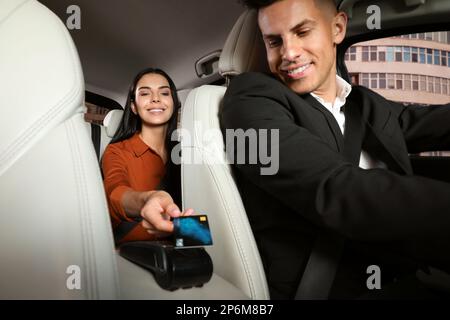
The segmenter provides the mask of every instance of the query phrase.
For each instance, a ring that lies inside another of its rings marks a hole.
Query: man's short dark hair
[[[240,0],[246,7],[250,9],[254,9],[258,10],[265,7],[269,6],[274,3],[281,0]],[[335,4],[336,2],[337,1],[332,2]]]
[[[242,3],[247,7],[251,9],[255,9],[259,10],[259,9],[270,5],[279,0],[241,0]]]

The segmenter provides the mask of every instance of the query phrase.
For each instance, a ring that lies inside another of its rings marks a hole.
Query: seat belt
[[[321,300],[328,299],[329,295],[337,270],[344,245],[344,239],[341,237],[323,231],[319,233],[303,274],[302,278],[297,290],[295,298],[297,300]]]
[[[114,241],[116,246],[119,245],[123,238],[137,226],[142,220],[142,218],[137,218],[136,221],[123,221],[116,227],[113,230]]]
[[[336,274],[343,251],[345,242],[344,238],[338,235],[333,234],[329,231],[322,229],[319,233],[304,271],[296,293],[295,300],[321,300],[328,299]],[[365,126],[358,105],[347,99],[344,111],[346,119],[346,133],[351,132],[351,136],[347,135],[344,138],[344,147],[343,152],[344,156],[347,160],[355,165],[359,165],[362,141],[364,136]]]
[[[92,123],[91,124],[91,137],[95,150],[97,158],[97,160],[100,160],[100,145],[101,135],[101,131],[99,126]]]

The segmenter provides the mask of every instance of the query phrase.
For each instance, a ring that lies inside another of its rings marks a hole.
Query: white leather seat
[[[219,124],[218,113],[226,88],[218,86],[202,86],[191,91],[184,106],[181,116],[181,141],[183,162],[182,167],[182,190],[184,206],[195,208],[199,213],[208,214],[214,245],[206,249],[213,259],[214,267],[214,272],[238,287],[251,299],[270,299],[265,276],[260,257],[240,195],[233,179],[230,166],[225,160],[224,145]],[[255,11],[247,11],[238,19],[225,44],[219,63],[220,72],[224,76],[232,76],[248,70],[264,69],[264,58],[258,58],[257,54],[261,51],[261,41],[258,35]]]
[[[80,62],[72,40],[64,24],[51,12],[36,0],[9,0],[0,2],[0,233],[0,299],[246,299],[245,294],[217,274],[202,288],[170,292],[159,288],[151,274],[119,256],[114,249],[111,226],[99,167],[89,133],[89,126],[84,120],[84,82]],[[80,280],[78,289],[77,273]]]
[[[100,127],[101,131],[100,144],[100,160],[104,152],[104,151],[116,132],[120,124],[124,111],[119,109],[115,109],[108,112],[103,121],[103,126]]]
[[[75,47],[65,26],[57,17],[36,0],[9,0],[0,2],[0,182],[0,258],[0,299],[29,299],[113,299],[118,297],[119,290],[111,229],[99,170],[87,125],[83,118],[84,108],[84,84],[82,71]],[[69,290],[66,283],[70,275],[65,272],[73,265],[78,266],[81,272],[81,290]]]

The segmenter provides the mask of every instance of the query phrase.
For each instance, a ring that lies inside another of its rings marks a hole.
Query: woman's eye
[[[149,94],[145,92],[142,93],[140,93],[140,96],[146,96]]]

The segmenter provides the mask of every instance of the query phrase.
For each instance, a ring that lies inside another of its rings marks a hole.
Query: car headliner
[[[87,90],[113,98],[123,105],[129,83],[138,71],[149,66],[162,68],[172,76],[179,90],[192,88],[210,82],[212,79],[199,79],[195,71],[195,62],[207,54],[222,48],[228,34],[237,18],[245,9],[238,0],[190,0],[186,1],[170,0],[39,0],[61,18],[65,22],[71,14],[66,12],[69,6],[74,4],[79,6],[81,11],[81,29],[70,31],[78,49],[83,67]],[[350,15],[347,37],[351,38],[363,35],[370,37],[387,36],[390,29],[423,25],[444,24],[448,31],[450,8],[450,0],[338,0],[339,7]],[[366,26],[368,6],[375,5],[380,6],[383,24],[381,30],[368,30]]]
[[[195,62],[208,53],[221,49],[232,26],[244,8],[237,0],[218,1],[204,0],[181,1],[177,0],[110,0],[106,1],[78,0],[41,0],[39,1],[57,14],[65,24],[70,15],[66,11],[70,5],[79,5],[81,12],[81,29],[70,31],[78,50],[83,68],[87,89],[117,99],[121,104],[129,84],[136,73],[143,68],[152,66],[164,69],[174,80],[178,89],[190,88],[203,84],[206,80],[198,79],[195,70]]]

